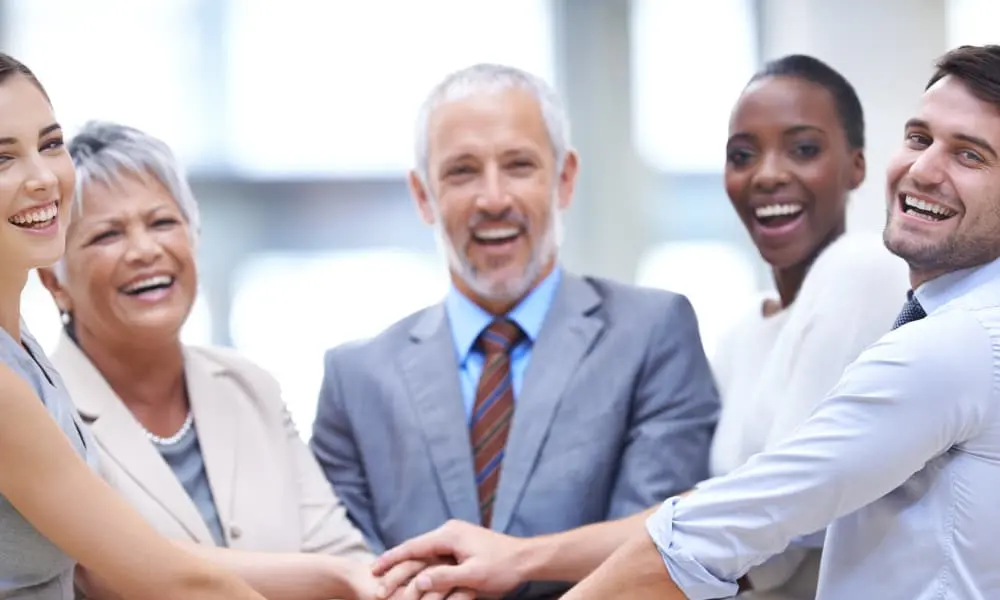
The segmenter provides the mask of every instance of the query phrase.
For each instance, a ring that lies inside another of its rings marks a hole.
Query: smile
[[[475,242],[487,245],[499,245],[511,242],[518,238],[522,232],[519,227],[509,226],[500,227],[485,228],[472,231],[472,237]]]
[[[26,229],[44,229],[52,225],[58,217],[58,201],[53,201],[43,206],[27,209],[16,214],[9,218],[8,222],[18,227]]]
[[[802,204],[786,202],[763,205],[755,208],[753,212],[755,218],[760,225],[765,228],[780,228],[789,224],[795,221],[802,215],[804,208]]]
[[[935,202],[901,193],[899,196],[900,205],[903,213],[912,216],[929,221],[936,222],[946,220],[956,215],[957,211]]]
[[[135,280],[119,289],[123,293],[132,296],[141,296],[167,290],[172,287],[175,282],[175,277],[167,275],[157,275]]]

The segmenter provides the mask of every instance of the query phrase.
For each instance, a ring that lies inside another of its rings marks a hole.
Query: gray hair
[[[68,143],[68,150],[76,169],[76,188],[74,194],[74,215],[83,214],[83,194],[88,185],[96,182],[113,186],[127,176],[153,176],[167,191],[176,203],[191,232],[193,242],[195,242],[200,228],[200,212],[183,167],[165,142],[137,129],[112,122],[90,121]],[[55,266],[56,275],[64,275],[64,263],[61,259]]]
[[[415,147],[416,171],[422,181],[427,184],[429,169],[429,120],[433,111],[445,102],[457,100],[477,92],[495,93],[512,89],[520,89],[528,92],[538,100],[549,138],[553,148],[557,169],[561,171],[564,159],[570,148],[570,125],[566,111],[558,95],[552,86],[539,77],[514,67],[496,64],[480,63],[450,74],[434,88],[421,107],[416,126]]]

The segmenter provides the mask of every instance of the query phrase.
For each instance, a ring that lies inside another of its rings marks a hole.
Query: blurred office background
[[[568,214],[564,261],[571,269],[686,293],[696,305],[707,351],[756,293],[770,287],[769,277],[725,198],[721,180],[729,110],[745,82],[763,60],[793,52],[811,53],[839,68],[855,84],[868,114],[869,178],[852,202],[851,228],[877,230],[883,222],[883,170],[938,55],[955,44],[1000,42],[1000,2],[989,0],[370,0],[0,0],[0,47],[30,65],[48,88],[60,119],[71,133],[89,118],[105,118],[137,126],[168,140],[186,164],[204,214],[199,253],[202,293],[184,335],[191,342],[233,345],[276,374],[304,435],[311,426],[326,347],[373,335],[395,320],[442,297],[447,277],[431,235],[414,213],[403,176],[411,164],[414,114],[428,88],[450,71],[481,60],[514,64],[547,78],[565,94],[583,167],[576,202]],[[30,328],[50,348],[60,327],[53,303],[34,280],[25,292],[24,309]]]

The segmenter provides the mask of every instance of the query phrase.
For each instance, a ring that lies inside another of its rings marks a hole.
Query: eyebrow
[[[812,125],[796,125],[786,129],[782,133],[782,137],[793,136],[805,132],[812,132],[825,133],[823,129]],[[727,145],[737,141],[750,141],[755,140],[757,136],[747,132],[739,132],[732,135],[727,142]]]
[[[960,133],[956,133],[951,136],[955,139],[971,144],[975,145],[983,149],[993,156],[994,159],[998,158],[998,153],[985,139],[972,135]],[[907,121],[906,125],[906,129],[916,128],[930,130],[929,124],[925,121],[921,119],[914,118]]]
[[[39,130],[38,138],[41,138],[47,136],[53,132],[61,129],[61,126],[57,123],[53,123]],[[4,137],[0,139],[0,145],[12,145],[17,143],[17,138],[13,137]]]

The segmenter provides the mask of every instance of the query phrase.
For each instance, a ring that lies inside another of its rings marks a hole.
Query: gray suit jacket
[[[516,536],[536,536],[630,515],[689,488],[708,476],[709,449],[720,405],[690,302],[682,295],[564,274],[534,347],[516,407],[496,499],[492,528]],[[311,445],[330,482],[373,548],[378,551],[438,527],[450,518],[480,522],[467,423],[461,395],[456,354],[444,305],[438,304],[407,317],[373,339],[329,350]]]

